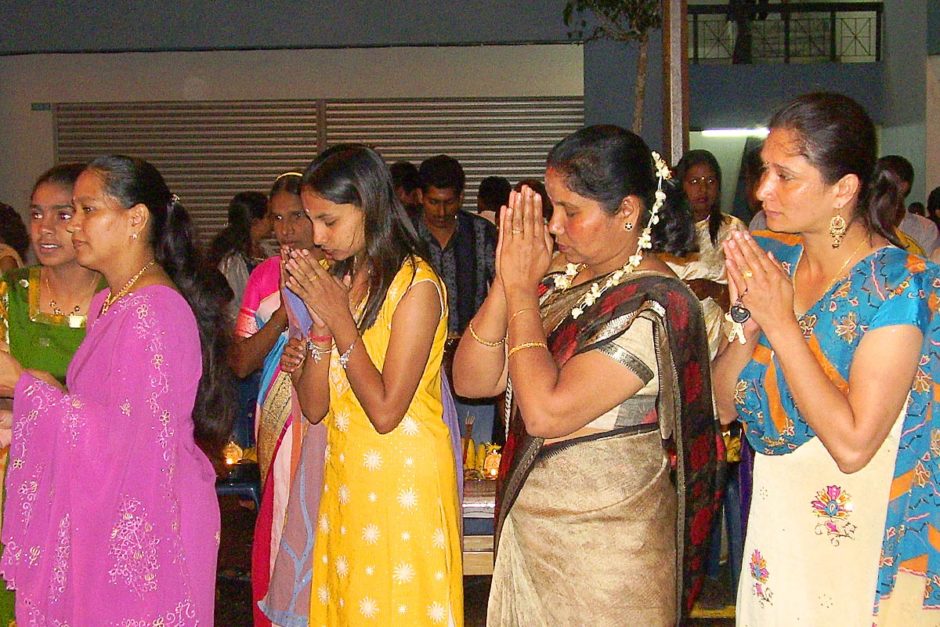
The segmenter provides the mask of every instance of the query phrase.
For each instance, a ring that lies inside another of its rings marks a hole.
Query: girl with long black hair
[[[316,263],[308,252],[295,252],[287,265],[287,286],[301,296],[314,321],[307,339],[289,344],[281,366],[292,368],[305,417],[314,422],[325,420],[329,434],[314,553],[310,624],[351,624],[367,619],[408,624],[461,624],[463,615],[459,517],[454,454],[443,412],[441,363],[447,332],[447,312],[444,285],[421,254],[416,233],[395,195],[387,166],[376,152],[362,145],[339,145],[323,153],[305,170],[301,198],[314,227],[314,241],[321,247],[330,267]]]

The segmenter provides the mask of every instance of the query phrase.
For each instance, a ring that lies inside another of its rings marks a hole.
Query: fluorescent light
[[[749,129],[745,128],[733,129],[709,129],[701,131],[702,137],[722,137],[726,138],[745,137],[755,137],[766,138],[769,133],[768,129],[764,127],[754,128]]]

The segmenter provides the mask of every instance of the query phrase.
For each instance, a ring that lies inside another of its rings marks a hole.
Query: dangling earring
[[[838,248],[841,244],[847,229],[847,224],[845,219],[838,213],[831,218],[829,228],[829,234],[832,240],[831,244],[833,248]]]
[[[628,232],[633,230],[634,226],[635,225],[631,222],[626,222],[624,225],[624,229]]]

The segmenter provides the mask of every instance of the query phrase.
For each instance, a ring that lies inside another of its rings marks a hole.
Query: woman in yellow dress
[[[420,243],[393,190],[390,174],[380,155],[363,145],[339,145],[325,152],[308,167],[303,177],[302,202],[314,226],[314,240],[326,256],[328,270],[305,251],[295,251],[288,262],[286,286],[302,298],[313,320],[308,337],[289,342],[281,366],[292,371],[304,415],[313,422],[326,421],[328,436],[323,489],[316,525],[310,617],[310,625],[352,625],[364,623],[422,625],[463,624],[462,577],[455,457],[443,415],[441,365],[447,330],[446,294],[442,281],[420,254]]]

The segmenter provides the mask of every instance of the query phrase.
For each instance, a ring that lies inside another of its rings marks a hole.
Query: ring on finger
[[[753,277],[753,272],[748,268],[746,268],[742,270],[741,274],[744,279],[749,279]]]
[[[523,232],[523,229],[515,229],[515,228],[510,231],[514,234],[519,234]]]

